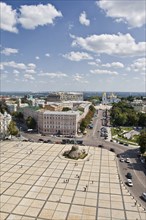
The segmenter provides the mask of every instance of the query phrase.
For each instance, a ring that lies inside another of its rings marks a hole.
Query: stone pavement
[[[1,149],[0,153],[1,163],[1,199],[0,197],[1,205],[0,219],[15,220],[125,220],[146,220],[146,214],[142,207],[138,206],[128,192],[121,184],[119,180],[116,162],[114,153],[101,148],[85,146],[80,148],[85,148],[89,155],[85,160],[75,161],[67,159],[61,156],[64,151],[71,148],[71,145],[65,145],[24,142],[20,144],[16,142],[5,141],[0,143]]]

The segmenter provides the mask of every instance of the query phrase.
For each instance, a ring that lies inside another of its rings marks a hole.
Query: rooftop
[[[142,208],[137,204],[135,202],[127,190],[120,182],[114,153],[101,148],[99,148],[84,146],[90,157],[87,159],[76,161],[65,158],[61,156],[64,151],[70,149],[70,145],[44,144],[40,143],[24,142],[20,143],[15,141],[5,141],[1,143],[1,191],[1,220],[7,219],[22,220],[66,220],[107,220],[136,219],[140,220],[145,219],[145,214]]]

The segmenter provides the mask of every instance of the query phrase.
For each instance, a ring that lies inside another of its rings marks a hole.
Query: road
[[[138,148],[131,146],[126,146],[116,143],[108,141],[106,141],[102,138],[100,136],[100,129],[102,125],[102,113],[101,109],[98,113],[98,117],[92,121],[94,125],[93,129],[88,130],[88,132],[85,138],[84,139],[84,144],[87,145],[94,146],[103,145],[105,149],[110,150],[112,147],[115,151],[120,177],[122,181],[129,191],[134,197],[136,201],[144,207],[146,208],[146,202],[141,199],[141,194],[146,191],[146,164],[142,164],[140,160],[137,156],[138,152]],[[133,186],[134,187],[128,187],[126,184],[126,179],[127,181],[126,175],[128,171],[132,174]],[[117,153],[125,159],[130,157],[130,164],[125,162],[120,162],[120,160],[117,156]]]
[[[98,145],[103,145],[105,149],[110,150],[110,148],[114,148],[115,152],[115,157],[117,161],[117,164],[119,172],[120,178],[129,191],[134,197],[135,200],[144,207],[146,208],[146,202],[141,199],[141,194],[146,191],[146,164],[142,164],[137,156],[138,152],[138,148],[130,146],[126,146],[118,144],[113,142],[107,141],[100,137],[100,129],[102,126],[102,117],[103,112],[102,110],[98,110],[98,116],[93,118],[93,129],[89,129],[87,130],[87,134],[81,138],[81,137],[78,139],[83,139],[84,144],[88,146],[93,146],[98,147]],[[42,136],[39,134],[33,134],[23,133],[22,131],[22,135],[29,139],[33,139],[34,141],[38,141],[38,139],[48,140],[48,139],[54,142],[58,142],[62,140],[62,137]],[[128,187],[126,184],[126,179],[127,181],[126,175],[128,171],[132,174],[133,186],[134,187]],[[120,160],[117,156],[117,154],[121,155],[124,159],[129,158],[131,163],[130,164],[125,162],[120,162]]]

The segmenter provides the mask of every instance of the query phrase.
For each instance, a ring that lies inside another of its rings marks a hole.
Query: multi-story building
[[[8,130],[8,126],[12,119],[11,115],[6,112],[4,114],[0,113],[0,134],[4,136],[6,135]]]
[[[35,107],[23,108],[24,119],[26,119],[30,116],[34,118],[36,120],[38,128],[38,131],[43,134],[47,134],[54,135],[52,134],[72,135],[76,135],[77,133],[78,123],[85,117],[89,110],[89,108],[91,104],[90,102],[80,101],[74,102],[76,101],[64,101],[66,102],[56,103],[57,104],[53,103],[47,103],[46,108],[42,109],[39,110],[39,109]],[[62,111],[63,107],[67,107],[71,109],[72,110],[66,111]]]
[[[70,101],[83,101],[83,93],[67,92],[59,92],[57,93],[50,93],[47,98],[47,101],[54,102]]]
[[[146,103],[142,100],[136,100],[136,99],[132,102],[131,103],[131,104],[135,111],[140,112],[146,112],[146,105],[143,103]]]
[[[79,119],[79,114],[80,113],[71,111],[65,112],[59,112],[45,111],[41,111],[43,112],[38,112],[38,129],[40,133],[47,134],[51,134],[68,135],[76,135],[77,133],[77,123]]]

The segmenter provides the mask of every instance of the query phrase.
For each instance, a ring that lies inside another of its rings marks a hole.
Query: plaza
[[[67,145],[40,143],[8,141],[4,141],[0,143],[1,149],[0,153],[1,163],[0,176],[1,174],[1,206],[0,219],[15,220],[125,220],[146,220],[146,214],[143,208],[138,204],[135,201],[121,181],[118,172],[115,154],[107,150],[100,148],[88,146],[81,146],[81,149],[85,149],[89,156],[83,160],[75,160],[67,159],[62,156],[63,152],[70,149],[72,145]]]

